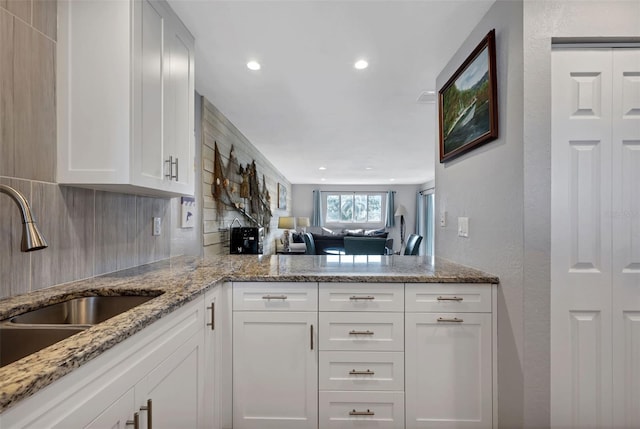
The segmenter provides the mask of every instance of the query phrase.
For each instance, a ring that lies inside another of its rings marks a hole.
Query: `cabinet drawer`
[[[319,389],[324,390],[389,390],[404,391],[404,352],[367,352],[321,351],[319,355]]]
[[[277,282],[248,282],[244,283],[235,282],[233,285],[233,311],[317,311],[317,283]]]
[[[400,429],[404,428],[404,393],[400,392],[348,392],[320,391],[319,396],[319,427],[324,429],[343,428],[375,428],[379,429],[386,428]]]
[[[492,312],[492,293],[492,284],[451,284],[430,283],[426,284],[406,284],[405,291],[406,312]]]
[[[387,351],[404,351],[404,315],[400,313],[389,313],[375,312],[367,313],[319,312],[319,342],[320,350],[349,350],[358,351],[362,350]]]
[[[320,311],[377,311],[400,312],[404,311],[404,285],[401,283],[382,283],[378,284],[366,283],[320,283],[319,290],[319,305]]]

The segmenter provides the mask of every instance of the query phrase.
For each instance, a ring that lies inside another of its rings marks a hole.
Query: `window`
[[[334,223],[347,224],[365,224],[372,223],[379,224],[383,222],[383,195],[379,193],[355,193],[327,193],[326,198],[326,212],[325,223],[329,224]]]

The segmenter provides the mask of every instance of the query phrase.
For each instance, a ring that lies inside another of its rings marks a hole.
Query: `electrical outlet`
[[[154,217],[153,220],[152,235],[155,236],[159,236],[161,235],[161,231],[162,219],[159,217]]]
[[[461,237],[468,238],[469,234],[469,218],[467,217],[459,217],[458,220],[458,236]]]
[[[446,221],[447,213],[448,212],[444,211],[440,213],[440,226],[442,227],[446,227]]]

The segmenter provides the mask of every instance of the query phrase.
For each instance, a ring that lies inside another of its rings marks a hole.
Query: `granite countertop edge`
[[[356,273],[349,265],[346,272],[331,272],[332,266],[319,267],[327,260],[320,256],[233,256],[211,258],[177,257],[143,266],[60,285],[26,294],[0,300],[0,321],[33,309],[78,297],[98,295],[160,295],[141,305],[4,367],[0,368],[0,413],[45,387],[168,314],[220,284],[231,281],[290,282],[354,282],[435,283],[498,283],[499,279],[495,276],[444,260],[438,260],[431,266],[427,258],[418,260],[414,257],[385,257],[385,264],[373,265],[378,271],[368,269]]]

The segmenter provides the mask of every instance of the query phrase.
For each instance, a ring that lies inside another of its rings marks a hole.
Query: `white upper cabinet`
[[[58,1],[59,36],[58,41],[58,164],[57,179],[58,183],[129,193],[162,196],[193,195],[195,139],[194,132],[194,39],[165,1],[147,0],[117,1],[98,0],[94,1]]]

